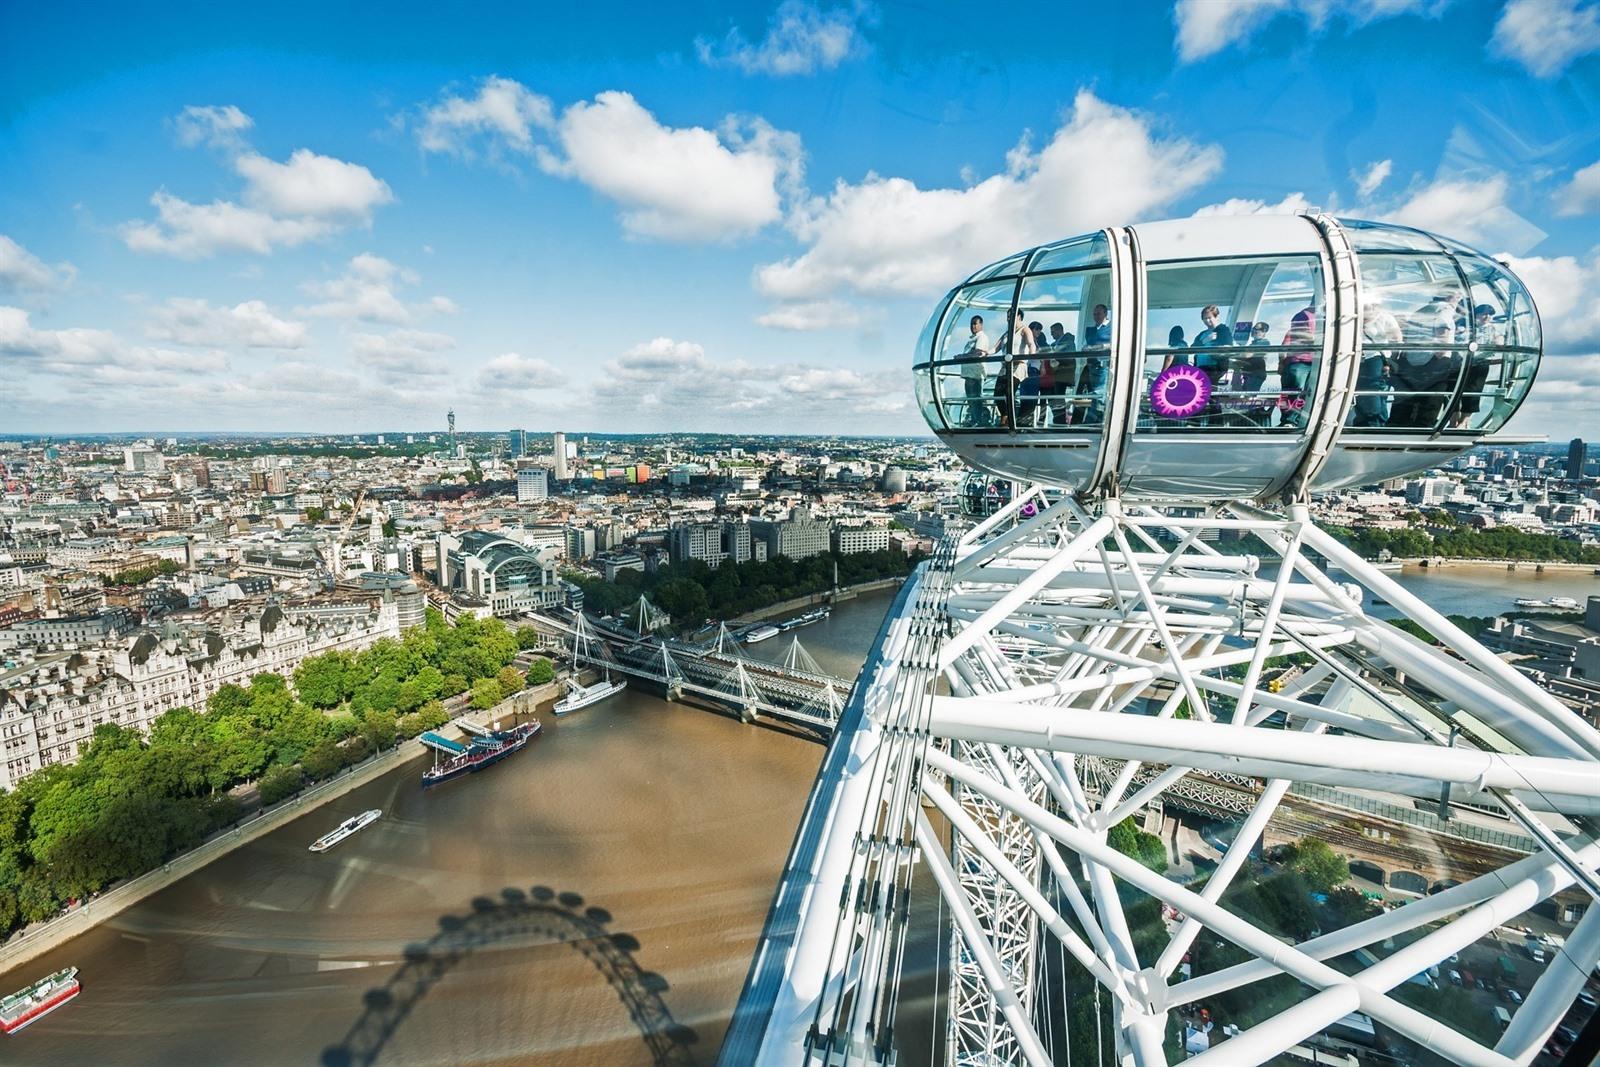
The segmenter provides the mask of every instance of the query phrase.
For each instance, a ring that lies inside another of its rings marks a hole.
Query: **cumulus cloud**
[[[868,320],[862,308],[842,301],[824,300],[781,304],[758,316],[756,320],[759,325],[789,331],[812,331],[835,328],[853,328],[861,326]]]
[[[14,359],[18,366],[34,372],[69,378],[77,390],[87,386],[148,385],[167,384],[193,374],[226,370],[227,358],[220,352],[179,352],[131,344],[111,331],[90,328],[46,329],[35,327],[24,309],[0,306],[0,364]]]
[[[374,209],[394,200],[389,186],[363,166],[298,148],[286,162],[276,162],[246,148],[238,134],[251,125],[249,117],[230,105],[225,107],[187,108],[175,121],[183,144],[204,142],[230,150],[234,169],[243,180],[240,201],[222,199],[197,204],[160,189],[150,197],[157,217],[126,222],[120,229],[125,243],[133,250],[193,259],[225,252],[271,253],[275,248],[296,246],[353,226],[369,225]]]
[[[1592,213],[1600,206],[1600,161],[1576,171],[1571,180],[1554,194],[1558,216],[1568,217]],[[0,277],[4,276],[3,247],[0,247]]]
[[[1546,235],[1505,204],[1509,185],[1505,175],[1495,174],[1484,178],[1442,177],[1411,191],[1399,205],[1381,215],[1384,219],[1436,232],[1485,248],[1498,248],[1524,253]]]
[[[1248,35],[1281,14],[1291,13],[1305,19],[1313,32],[1321,30],[1331,15],[1339,15],[1356,27],[1380,19],[1406,14],[1437,14],[1444,6],[1443,0],[1350,0],[1337,4],[1327,0],[1177,0],[1174,10],[1177,33],[1176,43],[1180,59],[1187,62],[1205,58],[1246,39]]]
[[[1491,52],[1518,63],[1537,77],[1550,78],[1560,74],[1576,59],[1600,49],[1600,4],[1575,0],[1511,0],[1504,8],[1496,24],[1490,46]]]
[[[1257,199],[1233,198],[1220,203],[1203,206],[1194,213],[1194,217],[1266,214],[1296,214],[1313,210],[1311,202],[1301,192],[1291,192],[1276,204]]]
[[[426,151],[471,156],[480,148],[494,155],[504,146],[525,154],[533,150],[535,128],[547,129],[553,125],[553,108],[549,98],[534,93],[517,81],[496,75],[484,79],[474,96],[447,95],[435,104],[423,109],[417,129],[418,144]]]
[[[185,147],[191,147],[204,143],[216,147],[239,147],[242,143],[242,134],[253,126],[253,119],[235,105],[211,106],[186,106],[172,121],[178,142]]]
[[[415,273],[377,255],[363,253],[352,258],[341,277],[307,283],[301,288],[320,302],[298,309],[300,313],[317,317],[395,324],[409,324],[421,310],[452,314],[456,309],[454,302],[445,297],[434,297],[419,305],[407,304],[398,291],[403,287],[417,284],[421,280]]]
[[[0,289],[32,293],[53,291],[65,287],[76,277],[76,270],[70,263],[46,264],[10,237],[0,234]]]
[[[1358,197],[1363,200],[1369,199],[1386,180],[1392,172],[1392,160],[1386,159],[1372,163],[1362,175],[1351,175],[1356,182]]]
[[[859,3],[852,7],[823,10],[804,0],[784,0],[770,17],[766,35],[758,44],[748,41],[736,26],[720,41],[697,37],[696,50],[702,62],[714,66],[732,66],[747,74],[798,75],[836,68],[846,59],[863,50],[862,24],[870,14],[870,9]]]
[[[203,299],[171,298],[153,312],[144,332],[150,339],[197,347],[299,349],[310,342],[305,324],[281,318],[260,300],[245,301],[232,307],[215,307]]]
[[[548,101],[507,78],[488,78],[474,97],[447,96],[424,111],[416,133],[423,150],[467,155],[472,145],[491,155],[515,153],[531,157],[544,172],[581,182],[620,206],[623,228],[632,235],[678,241],[725,240],[750,234],[782,218],[785,198],[798,191],[803,169],[800,138],[756,118],[730,116],[716,129],[666,126],[627,92],[603,91],[591,101],[578,101],[556,116]]]
[[[566,376],[543,358],[526,356],[516,353],[506,353],[490,359],[479,372],[477,382],[480,392],[491,394],[553,388],[565,384]]]
[[[912,410],[909,394],[901,371],[875,372],[792,363],[760,366],[743,360],[713,360],[697,342],[658,337],[634,346],[604,365],[595,379],[593,398],[600,411],[614,411],[624,406],[638,427],[689,429],[747,426],[790,429],[814,428],[819,421],[881,416],[891,420]],[[873,425],[855,422],[863,432],[873,432]]]
[[[404,381],[422,377],[437,377],[447,375],[450,369],[439,355],[454,348],[456,343],[454,338],[446,334],[402,328],[384,334],[358,333],[351,335],[352,350],[358,362],[384,379]]]
[[[921,188],[908,179],[869,174],[859,183],[838,182],[827,196],[810,201],[793,217],[792,230],[809,247],[800,255],[758,268],[755,283],[764,294],[784,300],[813,300],[845,287],[864,293],[924,294],[940,291],[985,261],[1038,242],[1041,235],[1068,235],[1112,223],[1143,217],[1209,180],[1221,168],[1221,150],[1157,135],[1146,117],[1080,91],[1070,114],[1042,149],[1034,151],[1026,135],[1008,155],[1005,170],[963,188]]]

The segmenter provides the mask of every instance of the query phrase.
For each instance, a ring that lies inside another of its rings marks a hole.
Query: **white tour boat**
[[[585,687],[570,679],[566,683],[569,689],[568,695],[555,703],[553,710],[557,716],[581,709],[608,698],[624,690],[626,686],[626,679],[613,680],[608,677],[592,685]]]
[[[371,809],[346,820],[332,831],[319,838],[309,846],[309,850],[315,852],[324,852],[378,819],[382,813],[380,809]]]

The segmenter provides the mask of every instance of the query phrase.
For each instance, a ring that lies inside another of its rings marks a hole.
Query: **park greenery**
[[[636,603],[642,593],[671,616],[676,627],[691,628],[709,618],[729,618],[788,600],[825,592],[834,586],[835,566],[840,587],[908,574],[921,557],[890,549],[873,552],[844,554],[826,553],[798,560],[783,555],[768,560],[737,563],[726,561],[714,568],[700,561],[691,560],[660,567],[655,572],[620,571],[615,582],[573,571],[566,576],[584,590],[586,610],[596,614],[615,614]]]
[[[112,574],[101,574],[100,579],[103,586],[134,586],[146,584],[158,577],[174,574],[182,570],[182,566],[174,561],[163,559],[152,565],[129,569]]]
[[[291,680],[272,673],[257,674],[247,686],[225,685],[209,698],[204,712],[181,706],[155,720],[148,736],[115,724],[98,725],[76,763],[48,765],[0,796],[0,937],[24,923],[51,918],[69,901],[82,899],[119,880],[149,871],[238,819],[252,783],[262,805],[277,803],[378,751],[450,720],[443,701],[471,690],[473,707],[491,707],[507,695],[552,679],[553,664],[536,658],[527,678],[511,663],[519,651],[538,643],[531,627],[514,632],[499,621],[461,617],[453,626],[430,608],[424,625],[358,652],[329,652],[303,659]]]
[[[1413,514],[1413,522],[1405,528],[1395,529],[1372,527],[1330,527],[1328,532],[1366,559],[1383,558],[1385,553],[1396,558],[1442,557],[1456,559],[1508,560],[1576,563],[1600,565],[1600,548],[1549,534],[1526,532],[1510,526],[1483,528],[1463,523],[1445,510]]]

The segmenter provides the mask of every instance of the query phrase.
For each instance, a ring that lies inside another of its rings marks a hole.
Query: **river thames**
[[[80,967],[85,991],[74,1003],[4,1043],[4,1064],[314,1065],[326,1063],[623,1065],[714,1061],[824,747],[810,740],[632,690],[615,699],[559,720],[544,714],[544,734],[524,753],[483,773],[422,793],[418,783],[424,761],[415,760],[221,858],[69,943],[2,977],[6,990],[70,964]],[[843,603],[829,619],[797,632],[827,670],[854,676],[895,594],[889,589]],[[383,809],[382,819],[325,855],[308,853],[307,844],[348,816],[369,808]],[[782,652],[788,634],[755,650]]]

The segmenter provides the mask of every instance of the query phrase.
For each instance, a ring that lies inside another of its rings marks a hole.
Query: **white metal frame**
[[[1492,1049],[1397,999],[1390,991],[1553,895],[1576,887],[1600,898],[1600,732],[1314,524],[1303,504],[1277,514],[1235,502],[1140,508],[1107,498],[1093,508],[1033,486],[935,559],[884,668],[864,694],[869,721],[849,739],[853,755],[833,790],[827,853],[816,869],[760,1062],[889,1063],[904,917],[894,908],[862,904],[867,887],[908,885],[912,862],[925,860],[953,924],[945,1056],[948,1063],[1051,1063],[1034,1000],[1042,944],[1068,955],[1102,988],[1112,1007],[1118,1060],[1143,1067],[1165,1065],[1168,1013],[1249,983],[1286,973],[1307,986],[1306,998],[1194,1059],[1233,1067],[1264,1062],[1355,1010],[1458,1064],[1500,1067],[1531,1062],[1600,958],[1600,908],[1583,918]],[[1292,945],[1218,904],[1292,788],[1300,786],[1499,804],[1532,844],[1531,854],[1347,928]],[[1253,782],[1253,803],[1216,869],[1198,893],[1108,846],[1106,833],[1122,819],[1211,776]],[[1178,914],[1156,959],[1138,957],[1116,881],[1157,899]],[[1180,963],[1202,931],[1246,950],[1250,962],[1179,980]],[[1350,975],[1326,962],[1407,931],[1418,939]],[[1377,597],[1433,636],[1430,644],[1367,612]],[[1259,555],[1224,554],[1210,539],[1243,534],[1268,547]],[[1291,654],[1310,666],[1269,680],[1269,661]],[[1344,572],[1337,581],[1312,558],[1312,552]]]

